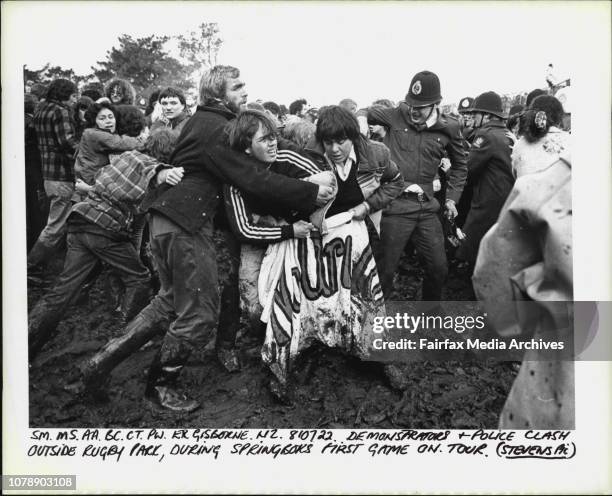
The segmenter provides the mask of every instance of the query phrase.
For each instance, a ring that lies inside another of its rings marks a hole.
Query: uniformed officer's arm
[[[468,170],[471,178],[477,177],[483,170],[492,157],[493,145],[492,147],[491,139],[483,134],[479,133],[475,138],[468,156]]]
[[[451,166],[447,173],[447,186],[446,195],[447,201],[458,202],[461,196],[467,177],[467,155],[465,150],[464,139],[458,125],[454,130],[446,150],[451,163]]]

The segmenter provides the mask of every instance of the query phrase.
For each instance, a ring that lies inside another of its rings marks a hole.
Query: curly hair
[[[316,128],[314,124],[306,120],[300,119],[289,122],[284,128],[282,132],[283,137],[291,141],[300,147],[300,149],[304,149],[308,144],[315,134]]]
[[[225,129],[226,135],[226,140],[229,147],[235,150],[243,152],[251,146],[253,138],[261,125],[266,133],[271,135],[278,136],[276,127],[273,121],[263,112],[256,110],[244,110],[234,119],[228,123]]]
[[[117,105],[115,114],[117,121],[117,133],[121,135],[127,135],[132,137],[136,137],[140,135],[142,131],[146,126],[146,120],[144,114],[135,105]]]
[[[106,101],[92,103],[87,109],[85,113],[86,128],[96,128],[96,119],[99,112],[104,109],[109,109],[113,114],[117,121],[117,112],[115,107],[110,103]]]
[[[322,142],[326,140],[343,140],[348,139],[355,142],[360,135],[359,124],[354,114],[347,110],[336,105],[323,107],[320,111],[317,123],[315,136],[318,142]]]
[[[53,100],[61,102],[67,101],[71,95],[77,93],[77,87],[74,83],[69,80],[59,78],[61,79],[56,79],[51,82],[48,88],[46,95],[46,100]]]
[[[174,150],[178,136],[177,133],[169,128],[162,127],[155,130],[150,134],[145,142],[143,152],[161,162],[168,163],[169,160]]]
[[[133,105],[135,101],[136,97],[136,92],[134,88],[131,83],[124,79],[116,78],[112,78],[107,84],[105,88],[105,95],[112,103],[111,95],[112,91],[118,86],[121,91],[122,97],[121,101],[116,104],[122,104]]]
[[[545,136],[548,132],[551,126],[560,127],[564,113],[562,104],[557,98],[547,95],[541,95],[534,99],[531,105],[523,115],[521,119],[520,132],[528,142],[533,143]]]

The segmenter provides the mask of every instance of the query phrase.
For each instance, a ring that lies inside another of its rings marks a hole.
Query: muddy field
[[[146,371],[160,340],[146,346],[124,362],[113,372],[107,399],[87,400],[64,390],[63,386],[75,373],[79,364],[121,331],[113,312],[107,278],[103,272],[88,294],[75,303],[58,329],[58,333],[43,349],[30,367],[30,427],[137,427],[317,428],[496,428],[499,414],[516,373],[516,365],[511,363],[459,362],[415,362],[410,364],[401,389],[389,381],[381,364],[364,363],[333,350],[316,348],[305,353],[296,367],[292,405],[284,405],[277,403],[267,388],[269,374],[259,358],[259,349],[242,336],[237,340],[244,367],[240,372],[229,374],[218,364],[211,347],[192,357],[184,372],[183,381],[187,390],[203,404],[201,408],[189,414],[161,413],[151,408],[143,398]],[[405,256],[398,270],[398,299],[417,299],[422,273],[416,258]],[[444,297],[448,300],[471,300],[472,294],[466,276],[452,270]],[[58,266],[45,273],[43,285],[29,290],[29,304],[34,304],[52,282]]]

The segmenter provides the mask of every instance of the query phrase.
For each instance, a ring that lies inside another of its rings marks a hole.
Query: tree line
[[[122,34],[118,39],[118,44],[106,52],[106,58],[92,66],[89,74],[79,75],[71,68],[65,68],[47,63],[37,71],[24,66],[24,82],[41,83],[45,84],[56,78],[67,78],[80,85],[97,81],[105,82],[114,77],[129,80],[139,94],[148,94],[156,87],[172,86],[185,90],[193,86],[202,71],[216,64],[218,53],[223,43],[217,23],[202,22],[195,30],[188,33],[174,36],[164,36],[152,35],[139,38],[135,38],[127,34]],[[173,42],[179,51],[177,56],[171,55],[169,46]]]

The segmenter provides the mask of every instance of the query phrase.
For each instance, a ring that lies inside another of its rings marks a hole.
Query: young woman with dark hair
[[[139,126],[132,127],[130,135],[117,135],[116,107],[104,101],[92,104],[85,113],[87,127],[83,133],[78,150],[75,165],[75,173],[77,181],[76,187],[82,198],[94,181],[94,177],[99,169],[109,163],[109,154],[142,148],[145,139],[147,134],[143,118]]]
[[[520,123],[520,131],[521,137],[514,147],[512,154],[512,167],[515,178],[543,170],[559,159],[559,157],[570,150],[570,135],[561,129],[561,125],[564,114],[563,106],[557,98],[547,95],[542,95],[535,98],[528,109],[522,115]]]

